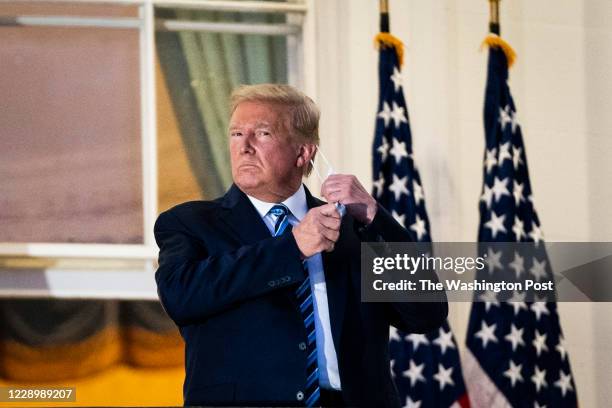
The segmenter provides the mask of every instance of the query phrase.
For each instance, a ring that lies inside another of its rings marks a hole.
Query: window
[[[308,82],[303,63],[312,32],[307,18],[308,4],[300,2],[107,0],[74,2],[16,1],[0,4],[0,71],[4,73],[0,79],[0,138],[4,147],[0,151],[0,283],[0,288],[19,288],[20,294],[85,297],[80,287],[90,288],[85,296],[99,297],[156,298],[152,275],[157,252],[151,229],[158,213],[182,201],[218,196],[232,183],[226,154],[227,102],[230,90],[239,83],[288,82],[305,88]]]

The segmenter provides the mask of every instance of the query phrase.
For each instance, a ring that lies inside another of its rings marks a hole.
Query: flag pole
[[[500,0],[488,0],[490,5],[489,35],[485,39],[481,47],[489,47],[500,48],[506,56],[508,68],[512,66],[516,58],[516,53],[508,43],[501,38],[500,34],[499,9],[499,4]]]
[[[389,13],[388,0],[380,0],[379,4],[380,10],[380,32],[387,33],[388,33],[390,28],[389,25]]]
[[[499,4],[500,0],[489,0],[490,10],[490,14],[489,29],[491,33],[495,34],[500,35],[499,11]]]

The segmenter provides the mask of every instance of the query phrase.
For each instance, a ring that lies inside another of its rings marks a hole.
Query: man
[[[160,298],[167,312],[179,327],[186,344],[186,374],[184,394],[185,405],[268,405],[399,407],[400,403],[390,375],[388,352],[389,325],[410,332],[429,332],[442,324],[447,314],[447,303],[360,303],[360,241],[409,241],[411,236],[366,191],[353,175],[331,175],[322,185],[322,194],[329,204],[314,198],[302,183],[303,176],[309,172],[318,144],[319,110],[311,99],[290,86],[265,84],[241,87],[233,93],[229,131],[231,164],[234,183],[224,196],[215,200],[184,203],[160,215],[155,226],[155,234],[160,250],[156,279]],[[333,203],[346,205],[346,215],[341,217]]]

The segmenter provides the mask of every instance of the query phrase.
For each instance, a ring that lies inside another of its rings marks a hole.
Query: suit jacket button
[[[299,349],[303,351],[306,350],[307,346],[305,342],[301,342],[300,344],[299,342]]]
[[[297,392],[296,397],[298,401],[302,401],[304,399],[304,395],[302,391],[298,391],[300,392]]]

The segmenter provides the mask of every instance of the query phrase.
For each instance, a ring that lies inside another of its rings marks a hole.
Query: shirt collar
[[[305,216],[308,209],[306,199],[305,189],[303,184],[300,184],[300,186],[294,194],[282,202],[290,211],[293,216],[299,221]],[[276,203],[271,203],[262,201],[254,197],[247,195],[247,196],[262,218],[266,216],[270,210]]]

